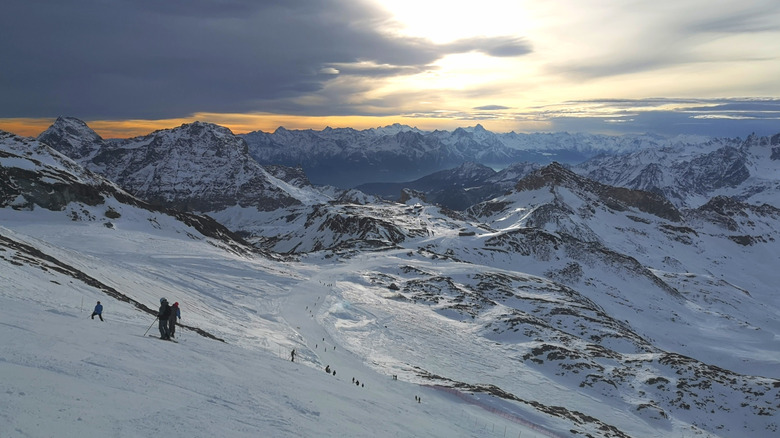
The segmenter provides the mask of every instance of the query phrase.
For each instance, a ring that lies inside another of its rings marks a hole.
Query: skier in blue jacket
[[[94,319],[94,316],[99,316],[100,320],[103,321],[102,314],[103,307],[100,302],[101,301],[97,301],[97,303],[91,316],[91,319]]]

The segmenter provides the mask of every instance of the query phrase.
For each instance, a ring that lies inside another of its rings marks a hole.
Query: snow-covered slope
[[[0,296],[0,353],[0,406],[0,437],[59,437],[218,436],[222,437],[379,436],[500,436],[506,431],[514,436],[540,436],[511,417],[498,415],[483,407],[501,412],[501,405],[464,400],[453,394],[375,372],[363,363],[364,358],[335,343],[326,326],[318,323],[334,303],[333,297],[314,271],[278,266],[260,258],[239,256],[176,232],[175,225],[166,223],[154,228],[142,220],[123,220],[113,231],[96,223],[73,222],[62,214],[28,214],[0,210],[0,268],[4,283]],[[212,331],[226,343],[203,337],[186,328],[178,328],[178,345],[145,336],[156,333],[155,317],[111,296],[86,280],[85,274],[153,308],[161,295],[180,302],[184,325]],[[105,322],[88,318],[97,300],[103,303]],[[294,348],[298,351],[296,364],[289,361],[289,352]],[[332,375],[322,372],[327,364],[338,374]],[[303,273],[315,273],[308,282],[302,278]],[[314,319],[305,307],[316,311]]]
[[[312,318],[315,307],[319,322],[332,298],[319,270],[262,256],[227,236],[190,226],[179,219],[196,217],[157,211],[36,141],[0,132],[0,170],[3,200],[0,210],[0,271],[4,285],[0,294],[0,387],[0,437],[176,436],[277,437],[322,436],[469,436],[490,428],[528,436],[529,428],[514,420],[496,415],[475,400],[471,404],[455,395],[376,373],[366,366],[360,356],[338,348],[326,328]],[[183,317],[176,345],[148,337],[156,332],[155,307],[161,295],[182,303]],[[103,302],[105,322],[88,318],[96,300]],[[299,352],[295,364],[287,359],[292,348]],[[327,364],[340,374],[326,375],[322,370]],[[70,198],[60,203],[49,202],[57,195]]]
[[[523,270],[573,286],[603,307],[615,319],[628,321],[645,339],[655,339],[655,345],[669,351],[686,352],[706,362],[750,374],[771,375],[780,358],[774,334],[780,329],[774,315],[780,305],[780,297],[771,285],[780,279],[762,262],[777,253],[779,210],[769,206],[755,207],[725,198],[718,198],[696,210],[676,210],[668,201],[653,193],[614,188],[589,181],[559,166],[551,166],[521,181],[514,193],[474,207],[473,213],[497,230],[480,249],[463,249],[497,266],[523,266]],[[750,361],[744,361],[744,355],[723,355],[719,337],[732,337],[739,339],[734,348],[748,343],[759,349]],[[690,329],[696,330],[694,339],[676,335]]]
[[[91,174],[37,141],[3,134],[0,162],[4,183],[19,190],[0,212],[0,270],[5,284],[0,295],[0,335],[1,435],[5,437],[48,436],[68,437],[101,436],[131,437],[152,435],[245,437],[254,436],[498,436],[502,435],[555,436],[541,418],[521,417],[512,405],[498,398],[474,397],[459,391],[419,385],[409,373],[393,379],[388,368],[379,373],[370,366],[378,356],[359,349],[350,350],[340,335],[342,324],[332,325],[331,316],[351,322],[349,331],[375,329],[370,313],[348,304],[333,283],[332,262],[301,264],[260,256],[227,237],[211,237],[162,212],[147,209],[105,194],[93,204],[77,197],[62,205],[39,205],[37,193],[27,181],[64,180],[69,165],[75,170],[68,184],[49,186],[50,191],[68,194],[74,183],[102,185],[101,177],[86,182],[77,176]],[[181,303],[183,318],[176,345],[151,338],[146,333],[155,333],[154,308],[161,295]],[[95,301],[103,302],[105,322],[88,318]],[[288,361],[291,349],[297,350],[296,363]],[[327,365],[333,374],[322,372]]]

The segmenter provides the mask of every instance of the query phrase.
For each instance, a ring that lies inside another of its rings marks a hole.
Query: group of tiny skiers
[[[159,323],[160,339],[169,340],[175,337],[176,321],[181,319],[181,313],[179,307],[179,303],[175,302],[172,306],[169,305],[166,298],[160,298],[160,307],[157,316]],[[91,320],[97,315],[101,321],[104,321],[102,317],[103,306],[98,300],[91,316]]]
[[[181,319],[181,315],[178,302],[175,302],[171,307],[168,303],[166,298],[160,298],[160,307],[157,316],[159,323],[160,339],[167,340],[172,340],[174,337],[177,320]],[[102,314],[103,307],[98,300],[91,317],[93,320],[96,315],[103,321]],[[329,364],[325,369],[325,373],[336,375],[336,371],[331,369]],[[358,381],[353,376],[352,382],[359,386],[366,386]],[[291,361],[294,362],[296,354],[294,348],[291,352]],[[422,400],[415,395],[415,399],[419,404]],[[392,375],[393,380],[397,380],[397,375]]]
[[[172,340],[174,337],[177,319],[181,319],[181,316],[178,302],[176,302],[171,306],[165,298],[160,298],[160,307],[157,315],[159,322],[160,339],[167,340]]]

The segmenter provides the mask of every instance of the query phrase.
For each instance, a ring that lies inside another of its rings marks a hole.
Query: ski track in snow
[[[27,265],[0,264],[6,284],[0,295],[0,437],[130,437],[159,435],[244,437],[265,436],[415,436],[466,437],[489,436],[535,436],[531,430],[472,405],[463,405],[434,390],[378,373],[340,343],[342,335],[321,323],[337,298],[330,288],[317,282],[317,277],[327,277],[328,269],[303,270],[316,276],[305,282],[290,274],[284,288],[260,292],[268,315],[258,315],[244,308],[224,304],[259,292],[248,285],[274,283],[255,261],[234,259],[231,268],[224,264],[225,254],[209,254],[211,247],[174,235],[149,236],[129,263],[124,250],[113,254],[100,234],[104,230],[64,227],[60,224],[28,226],[22,221],[0,231],[33,242],[38,232],[47,236],[48,250],[71,262],[68,246],[87,238],[94,258],[79,267],[97,278],[110,279],[113,286],[143,302],[155,303],[163,290],[169,299],[181,302],[183,323],[204,327],[228,339],[228,344],[203,338],[179,327],[180,344],[161,342],[143,334],[158,331],[153,317],[62,274]],[[105,305],[104,322],[88,318],[97,299]],[[289,362],[289,349],[296,348],[300,362]],[[336,376],[324,374],[325,364],[338,371]],[[208,285],[214,292],[204,294],[199,291]],[[352,385],[352,376],[366,386]],[[414,403],[417,394],[424,402]],[[80,253],[73,261],[85,259]]]

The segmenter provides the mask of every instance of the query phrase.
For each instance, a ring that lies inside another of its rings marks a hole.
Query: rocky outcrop
[[[515,187],[516,191],[537,190],[543,187],[549,187],[552,191],[559,186],[570,190],[592,194],[596,200],[616,211],[623,211],[634,209],[657,216],[661,218],[678,222],[681,218],[680,212],[665,198],[655,193],[605,185],[578,175],[557,163],[553,163],[519,181]]]

